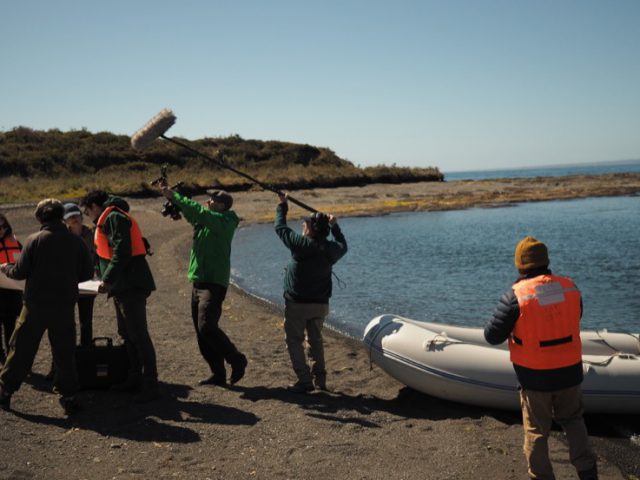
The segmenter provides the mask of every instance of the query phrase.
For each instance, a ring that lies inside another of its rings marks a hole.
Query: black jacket
[[[571,387],[581,383],[583,379],[582,362],[573,365],[557,369],[543,370],[530,369],[519,365],[513,365],[519,382],[522,388],[538,391],[553,391]],[[484,335],[487,342],[494,345],[502,343],[508,339],[520,315],[519,305],[513,289],[502,295],[491,320],[485,325]],[[518,280],[552,273],[549,269],[545,268],[529,272]]]
[[[5,272],[8,277],[18,280],[25,279],[24,300],[27,306],[33,302],[58,305],[75,303],[78,298],[78,283],[93,278],[93,265],[88,249],[81,238],[69,232],[66,226],[61,222],[51,222],[43,225],[40,231],[29,236],[21,255],[16,264],[6,268]]]
[[[337,222],[331,228],[332,240],[322,238],[318,239],[296,233],[287,225],[286,220],[288,209],[288,203],[280,203],[276,209],[275,230],[277,235],[291,252],[291,259],[286,268],[283,284],[285,299],[299,303],[318,303],[327,304],[332,294],[332,266],[346,254],[348,248],[346,240]]]

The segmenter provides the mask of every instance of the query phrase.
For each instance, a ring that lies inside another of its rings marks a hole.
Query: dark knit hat
[[[224,210],[228,210],[232,207],[233,203],[233,198],[227,191],[221,190],[210,189],[205,191],[210,196],[212,200],[223,203],[225,207]]]
[[[320,212],[316,212],[311,215],[304,218],[305,223],[306,222],[310,229],[313,237],[320,238],[326,238],[330,231],[329,221],[329,217],[325,214]]]
[[[517,269],[521,273],[539,268],[547,267],[549,264],[549,259],[546,245],[538,240],[531,236],[527,236],[518,243],[515,250],[515,265]]]

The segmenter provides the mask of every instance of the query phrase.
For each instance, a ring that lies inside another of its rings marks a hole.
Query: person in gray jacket
[[[332,267],[347,251],[347,243],[334,216],[317,213],[304,219],[302,234],[297,233],[287,226],[286,219],[288,204],[286,195],[282,194],[276,211],[275,230],[277,235],[291,252],[291,260],[286,269],[284,281],[285,315],[284,326],[286,343],[294,371],[298,379],[296,383],[289,385],[288,390],[298,393],[307,393],[316,389],[327,390],[322,329],[324,321],[329,312],[329,302],[332,292]],[[311,370],[307,363],[304,350],[305,330],[312,364]],[[334,240],[326,239],[331,231]]]
[[[91,257],[95,276],[96,256],[94,242],[94,232],[90,228],[83,224],[83,215],[78,205],[74,203],[65,203],[63,220],[70,232],[80,237],[86,245]],[[78,306],[78,318],[80,334],[80,345],[84,347],[90,347],[93,342],[93,313],[95,296],[91,294],[85,294],[79,296],[77,304]],[[52,358],[50,370],[46,377],[49,380],[53,380],[55,373],[55,365]]]
[[[24,304],[10,343],[10,351],[5,365],[0,374],[0,408],[9,410],[12,394],[18,390],[31,368],[43,334],[47,331],[58,372],[55,379],[55,390],[61,394],[60,403],[67,415],[74,413],[78,408],[75,394],[78,388],[78,381],[74,355],[76,338],[74,315],[74,307],[78,298],[78,283],[92,278],[93,268],[90,256],[86,246],[80,238],[70,233],[62,221],[64,209],[62,203],[55,199],[45,199],[36,206],[35,215],[41,224],[41,230],[28,238],[21,256],[15,264],[2,264],[0,268],[8,277],[18,280],[26,280],[24,292]]]

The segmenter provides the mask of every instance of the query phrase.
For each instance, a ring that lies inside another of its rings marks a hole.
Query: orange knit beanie
[[[522,273],[531,270],[549,266],[549,260],[547,248],[544,243],[543,243],[531,236],[527,236],[517,244],[515,251],[515,265],[518,271]]]

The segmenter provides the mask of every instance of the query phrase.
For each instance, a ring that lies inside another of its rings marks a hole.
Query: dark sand
[[[522,448],[522,430],[519,414],[476,408],[444,401],[413,392],[370,365],[362,344],[326,330],[325,341],[331,393],[291,394],[283,388],[294,379],[283,339],[282,312],[231,287],[225,305],[222,326],[250,360],[246,376],[235,388],[199,387],[196,382],[209,374],[199,354],[190,317],[190,285],[186,279],[185,246],[191,242],[191,228],[184,222],[173,222],[159,215],[160,199],[131,200],[133,212],[157,252],[149,259],[159,289],[148,300],[150,331],[156,346],[163,396],[158,402],[137,406],[129,395],[110,392],[82,392],[79,396],[85,410],[66,420],[43,375],[48,370],[50,357],[47,339],[43,341],[31,375],[13,398],[13,412],[0,412],[0,479],[123,479],[127,478],[260,479],[488,479],[527,478]],[[387,185],[295,192],[294,197],[337,214],[379,214],[385,211],[489,206],[524,200],[574,197],[578,196],[633,194],[640,192],[640,175],[628,177],[602,176],[568,182],[564,179]],[[603,479],[640,478],[640,448],[628,442],[628,431],[640,431],[638,417],[589,417],[587,419]],[[264,192],[237,193],[235,208],[246,222],[271,221],[276,197]],[[557,478],[576,478],[568,459],[568,449],[560,432],[554,432],[549,445]],[[102,295],[95,305],[94,335],[117,337],[112,304]],[[37,229],[31,206],[5,209],[21,240]]]

